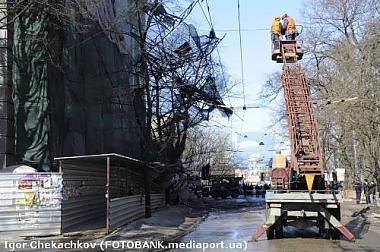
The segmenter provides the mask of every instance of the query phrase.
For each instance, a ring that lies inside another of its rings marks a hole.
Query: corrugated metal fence
[[[0,232],[5,232],[9,234],[16,234],[19,236],[38,236],[57,235],[61,233],[61,204],[62,178],[60,173],[33,173],[27,174],[5,173],[0,173]]]
[[[143,167],[145,164],[137,160],[116,154],[101,154],[96,155],[56,158],[60,165],[60,170],[63,176],[62,224],[62,233],[99,228],[103,228],[109,232],[129,222],[145,216],[145,196]],[[151,194],[150,208],[153,210],[165,204],[164,194]]]
[[[163,194],[152,194],[151,197],[151,206],[152,210],[155,210],[165,205],[165,195]]]
[[[110,232],[130,222],[140,218],[144,217],[145,213],[145,195],[136,195],[134,196],[129,196],[120,198],[112,199],[110,201],[109,221],[109,225],[108,230]],[[164,194],[151,194],[151,207],[153,211],[164,205],[165,201]]]
[[[132,221],[145,216],[146,203],[152,211],[165,204],[164,194],[156,193],[151,194],[150,202],[146,202],[143,178],[142,164],[135,160],[114,154],[67,158],[60,158],[60,173],[0,173],[0,232],[13,233],[22,236],[39,236],[56,235],[70,232],[101,228],[109,232]]]
[[[103,166],[96,164],[89,165],[84,163],[71,161],[65,161],[64,168],[62,173],[63,179],[62,217],[62,233],[100,228],[105,228],[106,224],[106,179],[106,170]]]

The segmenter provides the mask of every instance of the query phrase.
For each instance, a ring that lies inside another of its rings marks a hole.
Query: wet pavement
[[[342,205],[342,221],[356,237],[356,242],[347,241],[342,235],[340,240],[333,241],[317,237],[318,228],[311,228],[301,231],[292,227],[286,227],[284,230],[284,239],[267,240],[266,235],[262,235],[257,242],[252,241],[252,235],[265,220],[265,209],[258,207],[245,208],[237,210],[217,211],[211,212],[204,222],[200,223],[194,231],[181,239],[181,242],[188,245],[188,248],[173,250],[174,251],[208,251],[287,251],[295,252],[309,251],[321,251],[325,252],[336,251],[380,251],[380,241],[379,224],[375,219],[371,219],[363,213],[363,209],[367,209],[367,205],[357,205],[352,202],[344,202]]]
[[[257,242],[252,241],[252,235],[265,220],[265,208],[264,199],[260,198],[241,196],[237,199],[214,200],[209,199],[214,207],[203,220],[194,225],[192,231],[181,238],[173,240],[173,243],[163,243],[164,238],[157,236],[157,231],[152,229],[165,229],[169,234],[179,228],[178,223],[182,223],[182,219],[189,220],[185,208],[169,208],[167,214],[161,213],[149,222],[142,220],[133,224],[141,226],[136,232],[135,236],[130,236],[133,231],[131,226],[117,234],[106,238],[86,236],[80,238],[74,237],[67,237],[63,239],[55,239],[55,243],[49,238],[14,241],[10,244],[11,239],[0,239],[0,251],[42,251],[46,252],[61,251],[73,252],[94,251],[232,251],[289,251],[294,252],[309,251],[321,251],[325,252],[336,251],[380,251],[380,207],[362,204],[357,205],[352,201],[346,201],[342,203],[342,222],[356,236],[356,242],[347,241],[343,236],[338,241],[316,238],[317,229],[311,228],[305,231],[301,231],[288,227],[284,228],[284,239],[267,240],[266,235],[262,235]],[[193,221],[186,222],[188,229]],[[68,245],[65,247],[56,247]]]

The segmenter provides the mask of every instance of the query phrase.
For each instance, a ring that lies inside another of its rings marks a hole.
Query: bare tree
[[[234,174],[234,169],[237,168],[234,158],[235,151],[231,144],[230,133],[219,129],[199,126],[189,129],[186,147],[183,153],[183,159],[193,161],[189,167],[187,172],[198,171],[203,166],[209,164],[211,168],[210,170],[210,174],[217,175],[229,175]],[[193,167],[195,163],[197,167]]]
[[[146,119],[147,128],[144,140],[145,147],[149,159],[170,164],[177,163],[181,156],[186,144],[187,132],[190,128],[209,118],[209,114],[215,109],[221,109],[229,117],[232,111],[223,107],[222,95],[227,83],[218,82],[218,63],[213,60],[212,53],[220,41],[212,29],[208,35],[200,35],[192,24],[185,23],[186,16],[190,13],[196,2],[189,5],[180,15],[176,15],[168,13],[163,3],[156,1],[145,5],[146,22],[140,26],[138,37],[142,55],[139,63],[141,77],[144,81],[144,91],[147,110]],[[136,1],[136,8],[141,9],[140,3]]]
[[[325,162],[327,169],[345,168],[349,177],[357,176],[372,177],[379,179],[379,141],[380,136],[379,117],[379,94],[380,89],[378,84],[379,72],[379,32],[376,25],[379,17],[379,0],[335,0],[331,1],[321,0],[316,1],[306,0],[302,9],[306,20],[303,45],[306,53],[301,63],[308,75],[320,130]],[[278,101],[282,104],[281,91],[281,82],[276,73],[267,79],[263,89],[262,98],[267,101]],[[274,115],[277,119],[275,123],[284,122],[285,117],[283,113],[279,112]]]
[[[331,161],[326,163],[334,167],[345,167],[350,176],[361,175],[367,177],[379,174],[379,140],[380,136],[379,117],[379,87],[378,83],[379,73],[379,32],[375,25],[379,16],[379,2],[370,0],[361,1],[355,0],[335,0],[333,1],[305,1],[305,17],[309,19],[307,42],[310,56],[307,68],[319,107],[318,113],[319,123],[323,131],[323,138],[325,157]]]

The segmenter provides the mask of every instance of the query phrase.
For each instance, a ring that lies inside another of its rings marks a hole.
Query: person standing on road
[[[368,192],[371,205],[372,204],[376,203],[375,202],[375,201],[376,185],[374,181],[371,181],[371,182],[368,187]]]
[[[360,181],[361,180],[356,179],[355,181],[354,179],[354,187],[356,195],[356,204],[360,204],[361,195],[362,191],[362,185]]]
[[[264,197],[265,199],[266,191],[270,189],[270,186],[269,185],[265,183],[263,186],[262,191],[262,197]]]
[[[366,204],[369,204],[370,203],[369,190],[369,184],[367,179],[364,179],[363,186],[363,190],[366,202]]]
[[[257,199],[260,195],[261,187],[261,185],[260,187],[257,183],[255,187],[255,193]]]
[[[247,195],[248,184],[243,184],[243,190],[244,196],[246,199]]]

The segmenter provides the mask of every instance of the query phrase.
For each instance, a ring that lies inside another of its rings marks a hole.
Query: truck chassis
[[[318,229],[318,236],[323,238],[337,240],[342,233],[349,241],[354,241],[355,237],[351,233],[345,226],[341,224],[341,209],[340,205],[343,199],[342,194],[338,192],[323,191],[319,192],[297,191],[288,191],[284,192],[274,191],[267,191],[266,198],[266,220],[253,235],[253,240],[256,241],[265,231],[268,239],[280,239],[284,237],[284,227],[289,226],[293,226],[301,230],[315,225]]]

